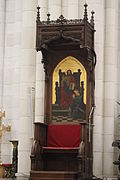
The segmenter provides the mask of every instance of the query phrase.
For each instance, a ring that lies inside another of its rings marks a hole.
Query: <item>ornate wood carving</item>
[[[91,15],[90,23],[88,20],[87,9],[87,4],[85,4],[84,18],[82,19],[68,20],[62,15],[56,20],[50,20],[50,15],[48,12],[47,17],[48,17],[46,21],[40,21],[40,9],[38,6],[37,19],[37,24],[36,43],[36,50],[38,51],[42,51],[43,57],[42,63],[44,63],[45,72],[47,73],[47,67],[49,64],[49,58],[47,58],[48,54],[52,51],[61,50],[79,50],[79,52],[82,52],[80,56],[84,56],[84,61],[88,61],[87,62],[92,70],[94,69],[95,61],[94,63],[96,56],[95,58],[94,45],[94,31],[95,33],[94,26],[94,13],[92,10]]]

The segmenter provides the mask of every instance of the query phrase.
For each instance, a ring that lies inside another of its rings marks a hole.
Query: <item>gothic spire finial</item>
[[[63,15],[59,15],[61,16],[57,19],[57,23],[61,24],[65,24],[67,21],[64,17]]]
[[[84,7],[85,7],[84,14],[84,20],[86,20],[87,22],[88,18],[87,11],[87,6],[88,6],[85,2]]]
[[[91,18],[90,22],[94,27],[94,16],[95,12],[93,10],[91,13]]]
[[[50,20],[50,13],[47,13],[47,21],[49,24]]]
[[[37,13],[37,21],[40,21],[40,7],[38,5],[37,10],[38,10]]]

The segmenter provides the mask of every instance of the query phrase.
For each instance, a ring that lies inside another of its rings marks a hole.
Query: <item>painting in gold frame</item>
[[[53,72],[52,85],[52,119],[56,121],[70,121],[76,119],[84,120],[86,117],[86,87],[87,83],[86,78],[87,80],[87,74],[85,69],[83,65],[75,58],[71,56],[68,56],[59,63],[55,68]]]

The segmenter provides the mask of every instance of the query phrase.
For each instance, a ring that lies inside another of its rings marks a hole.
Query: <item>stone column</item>
[[[46,20],[47,19],[48,7],[48,0],[38,0],[38,4],[40,7],[40,19],[42,20]]]
[[[43,65],[41,62],[42,60],[42,55],[40,51],[38,52],[36,52],[36,91],[35,95],[36,93],[35,100],[35,122],[44,122],[44,96],[45,80],[45,75]],[[47,19],[47,15],[48,11],[47,12],[48,7],[47,0],[41,1],[38,0],[38,4],[41,8],[40,9],[40,16],[41,20],[45,20]],[[37,14],[36,15],[37,17]]]
[[[21,53],[21,48],[22,20],[22,11],[21,13],[22,5],[21,0],[16,0],[12,1],[6,1],[6,30],[5,59],[5,80],[4,94],[5,98],[4,102],[6,113],[6,118],[11,125],[12,129],[11,130],[11,137],[8,139],[18,139],[19,133],[18,134],[19,128],[18,124],[19,122],[19,116],[20,96],[20,90],[19,92],[20,86],[20,73]]]
[[[74,1],[76,0],[70,0],[72,1],[68,1],[68,17],[69,19],[73,19],[78,18],[78,4],[79,6],[78,0]]]
[[[56,19],[60,16],[62,12],[61,11],[61,0],[54,0],[56,1],[52,0],[48,0],[48,12],[51,14],[50,19],[52,20]]]
[[[118,21],[118,53],[117,66],[117,70],[118,74],[117,75],[118,83],[116,88],[117,92],[117,97],[118,95],[117,99],[120,103],[120,40],[119,42],[120,36],[120,21]],[[118,135],[117,133],[119,140],[120,138],[120,121],[119,123],[118,130]],[[119,14],[118,14],[120,18],[120,1],[119,2],[119,7],[118,5],[119,9],[118,12]],[[118,112],[120,115],[120,106],[117,105]]]
[[[0,6],[2,14],[0,16],[1,20],[1,26],[0,31],[2,31],[0,43],[2,43],[2,51],[0,56],[2,57],[1,62],[1,73],[0,77],[2,81],[1,82],[1,105],[2,109],[4,109],[6,113],[6,117],[2,119],[2,124],[3,122],[6,126],[8,122],[11,124],[11,112],[13,105],[14,100],[12,100],[11,92],[12,86],[13,74],[13,68],[11,64],[12,64],[13,52],[13,38],[14,30],[13,25],[14,27],[14,21],[15,13],[14,11],[15,5],[11,3],[11,6],[10,3],[7,1],[1,1],[0,4]],[[3,133],[2,136],[2,143],[2,150],[1,148],[2,154],[2,163],[8,163],[8,165],[11,161],[11,147],[9,142],[8,141],[10,138],[10,133]],[[6,120],[7,118],[7,122]]]
[[[4,59],[5,43],[5,2],[6,1],[2,0],[0,2],[0,109],[2,112],[3,104],[3,99],[4,83]],[[2,154],[1,150],[2,152],[2,131],[0,131],[0,162],[2,161],[1,152]],[[0,122],[1,124],[2,117],[1,117],[0,118]],[[2,166],[0,166],[0,167],[0,171],[2,167],[3,170]],[[2,177],[2,173],[1,171],[1,175],[0,177]],[[1,115],[0,113],[0,117]]]
[[[64,17],[68,19],[68,0],[62,0],[62,11],[61,9],[62,12],[61,13]]]
[[[30,140],[31,134],[30,129],[31,123],[31,118],[32,114],[31,109],[31,105],[30,98],[31,100],[30,94],[31,88],[35,88],[35,81],[36,61],[35,38],[36,36],[36,10],[37,2],[36,0],[32,1],[26,0],[22,0],[22,48],[21,52],[22,54],[20,67],[21,72],[20,77],[20,111],[19,132],[19,147],[18,152],[19,156],[18,163],[18,173],[27,174],[29,174],[30,168],[30,162],[31,142],[31,138]]]
[[[95,104],[96,106],[94,114],[94,121],[93,140],[93,175],[94,173],[97,177],[98,176],[102,175],[103,159],[103,93],[104,73],[104,0],[100,0],[96,1],[92,0],[82,0],[79,7],[79,13],[80,17],[78,18],[83,18],[84,10],[84,4],[87,3],[88,5],[88,17],[90,20],[91,14],[92,9],[95,13],[94,18],[95,16],[95,31],[96,29],[95,36],[95,43],[94,43],[96,55],[97,55],[97,63],[95,69]]]
[[[81,19],[83,18],[84,14],[84,4],[87,3],[88,5],[88,11],[89,9],[89,4],[84,0],[79,0],[78,3],[79,3],[78,6],[78,18]]]
[[[4,48],[5,44],[5,2],[6,1],[2,0],[0,2],[0,28],[1,26],[0,31],[0,109],[3,105],[3,80],[4,76],[3,78],[4,72],[4,67],[3,69],[4,63],[4,50],[5,46]]]
[[[44,122],[44,97],[45,81],[45,75],[43,65],[41,62],[42,58],[42,56],[41,52],[37,52],[36,59],[36,89],[35,104],[35,122]]]
[[[114,154],[113,151],[112,143],[114,139],[114,136],[116,132],[114,132],[115,123],[115,119],[116,93],[117,73],[117,60],[118,40],[118,0],[114,1],[110,0],[106,0],[105,3],[105,54],[104,73],[104,107],[103,105],[104,111],[104,129],[103,133],[104,137],[103,152],[103,174],[107,176],[112,176],[114,172],[113,171],[114,166],[113,163],[113,158]]]

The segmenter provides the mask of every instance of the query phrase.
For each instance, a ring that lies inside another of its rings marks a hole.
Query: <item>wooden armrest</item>
[[[85,120],[86,121],[81,121],[80,124],[83,125],[83,126],[88,125],[87,121]]]
[[[49,125],[43,122],[34,122],[34,125],[41,126],[47,126]]]
[[[34,139],[38,141],[39,141],[40,145],[42,146],[46,146],[47,144],[47,135],[48,125],[44,123],[39,122],[35,122],[34,125],[35,125],[35,129],[34,133],[35,131],[34,135]]]

